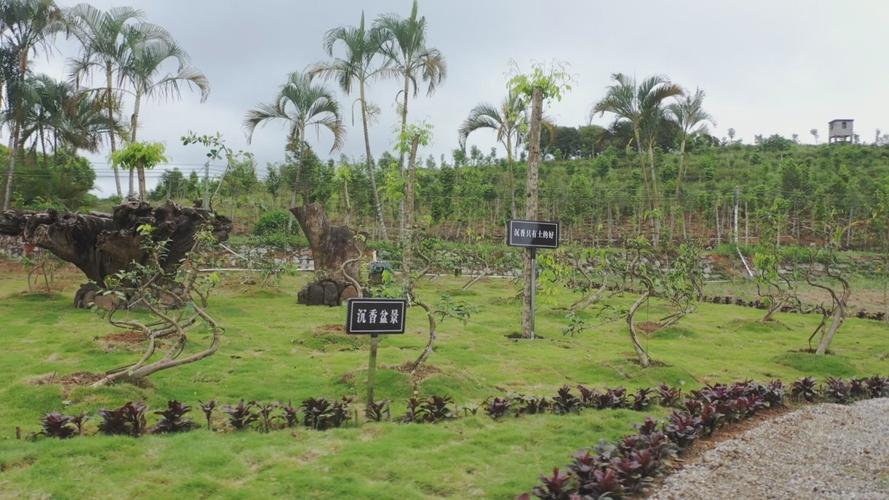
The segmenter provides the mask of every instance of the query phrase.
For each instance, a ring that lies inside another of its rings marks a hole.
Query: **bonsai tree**
[[[141,379],[160,371],[196,362],[212,355],[218,350],[224,330],[206,310],[208,294],[219,281],[218,275],[198,272],[210,258],[212,247],[217,243],[211,229],[205,225],[196,232],[193,244],[176,270],[171,272],[164,264],[165,241],[151,238],[157,227],[143,223],[137,230],[143,237],[141,242],[148,257],[144,263],[136,263],[130,269],[117,272],[107,280],[107,288],[100,293],[119,298],[118,304],[123,304],[128,297],[139,297],[139,303],[149,314],[149,319],[133,316],[118,318],[119,307],[115,307],[109,312],[102,312],[113,326],[129,331],[141,332],[145,343],[144,352],[136,362],[109,371],[93,386],[102,386],[121,379]],[[186,332],[198,325],[203,325],[209,332],[209,344],[202,349],[191,350]],[[176,312],[166,308],[169,303],[185,305]]]
[[[828,244],[815,252],[812,257],[811,262],[805,273],[805,280],[810,285],[825,291],[830,295],[831,305],[827,307],[821,306],[822,319],[809,338],[809,344],[811,349],[811,342],[820,332],[820,339],[815,354],[820,355],[826,354],[834,337],[846,319],[846,312],[848,300],[851,294],[849,280],[843,276],[837,266],[838,262],[837,250],[843,234],[847,228],[843,227],[838,229],[830,238]]]
[[[673,312],[659,321],[661,328],[669,327],[695,310],[702,297],[703,277],[703,271],[701,267],[701,261],[700,248],[693,242],[687,242],[681,244],[678,248],[676,257],[667,271],[662,274],[662,281],[663,295],[671,304]]]

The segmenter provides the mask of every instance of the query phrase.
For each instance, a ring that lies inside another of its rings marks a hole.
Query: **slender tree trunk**
[[[411,265],[410,265],[413,254],[413,244],[412,237],[414,209],[414,193],[416,170],[416,158],[420,137],[415,136],[411,138],[409,163],[407,169],[404,196],[404,212],[405,212],[402,242],[402,269],[404,288],[408,293],[412,293]]]
[[[365,81],[359,83],[361,106],[362,118],[365,147],[367,169],[373,195],[374,206],[378,223],[383,240],[388,240],[388,234],[376,184],[374,163],[371,151],[368,127],[367,106],[365,94]]]
[[[405,74],[404,80],[403,97],[403,105],[401,111],[401,130],[399,138],[399,142],[403,140],[407,129],[408,102],[409,86],[410,82],[409,75]],[[405,218],[406,210],[404,204],[404,199],[399,203],[399,238],[401,238],[403,243],[403,235],[405,228]],[[404,156],[405,154],[404,148],[400,148],[399,157],[399,171],[402,178],[405,174]]]
[[[684,179],[684,174],[685,172],[687,159],[686,158],[686,137],[684,134],[680,144],[680,160],[679,171],[678,169],[675,191],[676,198],[679,199],[681,189],[681,185]]]
[[[131,137],[130,139],[131,143],[135,143],[136,141],[141,101],[141,91],[137,90],[136,93],[133,113],[131,117]],[[129,191],[128,196],[132,197],[134,194],[134,176],[135,174],[134,169],[130,169],[129,176]],[[144,177],[144,173],[140,171],[140,183]],[[140,185],[140,196],[144,189],[144,187]],[[143,167],[139,167],[140,170]]]
[[[645,368],[650,366],[650,359],[648,354],[639,341],[634,321],[634,317],[639,308],[648,300],[650,293],[647,289],[632,305],[627,314],[626,320],[633,347],[641,366]]]
[[[110,62],[106,62],[106,103],[108,115],[109,137],[111,151],[112,155],[116,152],[116,134],[114,128],[114,107],[113,92],[112,67]],[[119,170],[116,164],[112,163],[112,170],[113,168],[117,196],[122,198],[122,191],[120,179]]]
[[[12,192],[12,187],[14,180],[14,173],[16,166],[16,160],[18,153],[18,143],[17,139],[19,126],[17,124],[13,127],[13,131],[9,140],[9,155],[8,168],[6,178],[6,183],[4,192],[3,209],[4,211],[9,209]]]
[[[511,200],[511,207],[510,211],[512,219],[517,217],[515,175],[515,169],[512,148],[512,135],[507,133],[506,142],[507,163],[509,170],[509,185]]]
[[[540,142],[543,96],[541,90],[535,89],[532,95],[532,102],[529,137],[529,154],[527,168],[527,189],[526,218],[530,220],[538,219],[538,171],[540,160]],[[523,298],[524,305],[523,310],[523,337],[534,339],[534,321],[532,279],[532,273],[536,272],[534,268],[530,250],[524,253],[524,274],[525,280]]]
[[[658,212],[660,205],[659,194],[657,184],[653,147],[653,143],[649,141],[648,150],[652,195],[651,201],[653,225],[654,229],[653,238],[653,246],[659,247],[661,228],[660,216]]]

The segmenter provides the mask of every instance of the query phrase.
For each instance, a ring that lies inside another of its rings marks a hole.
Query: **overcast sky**
[[[876,128],[889,129],[889,64],[885,63],[889,39],[889,3],[882,1],[776,1],[772,0],[729,2],[678,0],[670,2],[641,1],[525,0],[421,0],[420,12],[428,21],[428,46],[440,49],[448,63],[448,78],[433,96],[420,95],[410,106],[410,121],[426,120],[433,125],[434,141],[421,155],[447,153],[457,146],[457,128],[468,112],[478,102],[499,103],[505,93],[505,75],[513,59],[526,70],[532,62],[566,61],[575,80],[573,90],[547,111],[560,125],[586,125],[591,105],[602,96],[611,73],[622,72],[643,77],[657,72],[688,88],[702,87],[707,93],[706,107],[718,123],[714,133],[721,138],[731,126],[748,143],[755,134],[798,134],[803,142],[813,141],[808,131],[816,126],[825,141],[830,118],[853,118],[863,141],[872,142]],[[151,102],[144,105],[140,139],[165,142],[172,163],[188,166],[204,161],[198,147],[182,147],[178,138],[190,129],[203,133],[221,132],[232,147],[255,153],[261,174],[267,162],[282,160],[285,129],[274,124],[258,130],[252,144],[247,144],[242,122],[246,110],[260,102],[271,102],[288,73],[323,59],[321,38],[330,27],[357,24],[363,9],[369,21],[382,13],[410,14],[410,0],[357,1],[353,0],[256,0],[249,2],[209,0],[92,0],[99,9],[126,4],[144,10],[147,20],[166,27],[190,54],[194,64],[208,76],[212,87],[208,101],[200,104],[198,92],[184,93],[179,102]],[[369,98],[383,110],[371,133],[373,155],[392,148],[398,121],[394,98],[400,84],[392,80],[373,84]],[[55,56],[36,58],[35,69],[60,77],[66,74],[65,59],[77,53],[77,45],[59,39]],[[352,124],[350,97],[341,96],[348,132],[343,153],[358,158],[364,153],[359,120]],[[330,137],[310,135],[316,151],[324,157],[331,145]],[[469,141],[487,151],[494,143],[493,134],[480,133]],[[92,157],[99,169],[107,159],[107,152]],[[112,184],[100,178],[101,190],[108,195]],[[596,117],[593,122],[607,126],[610,117]],[[76,3],[57,0],[65,8]]]

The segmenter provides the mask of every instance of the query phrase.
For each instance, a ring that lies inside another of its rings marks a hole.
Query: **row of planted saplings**
[[[520,395],[488,398],[481,406],[466,405],[458,408],[450,396],[413,397],[408,400],[405,414],[395,420],[404,423],[433,423],[478,414],[480,409],[494,420],[510,415],[516,416],[545,413],[565,414],[574,413],[586,408],[601,409],[624,408],[641,411],[658,402],[665,406],[673,406],[680,398],[681,390],[663,384],[656,389],[643,388],[631,394],[624,388],[609,388],[601,392],[579,385],[575,394],[569,386],[562,386],[554,397],[544,397]],[[217,401],[199,402],[208,429],[214,429],[214,416],[221,411],[225,418],[224,423],[215,425],[215,430],[231,429],[235,431],[253,429],[266,432],[301,425],[318,431],[340,427],[350,421],[357,421],[357,413],[351,409],[352,398],[344,397],[338,400],[308,398],[295,408],[291,403],[240,401],[236,404],[219,407]],[[159,418],[155,425],[149,427],[147,422],[148,406],[142,402],[129,402],[116,409],[103,409],[98,412],[98,432],[102,434],[138,436],[148,433],[158,434],[191,431],[199,426],[187,416],[193,409],[180,401],[170,400],[165,409],[153,411]],[[85,414],[69,415],[53,412],[42,416],[41,423],[42,430],[33,436],[67,438],[84,434],[84,423],[89,417]],[[392,420],[390,400],[369,403],[365,409],[365,419],[376,422]]]
[[[716,384],[691,393],[670,416],[660,422],[649,417],[641,424],[636,425],[637,433],[626,436],[612,444],[602,442],[596,446],[578,451],[565,469],[554,468],[551,474],[544,475],[532,492],[519,495],[518,499],[528,499],[532,496],[550,500],[576,498],[606,498],[615,499],[642,494],[656,477],[669,471],[676,457],[692,446],[697,439],[711,435],[720,427],[750,418],[763,409],[784,406],[785,386],[779,379],[764,385],[748,381],[738,382],[730,385]],[[889,396],[889,377],[874,376],[845,380],[829,377],[822,385],[810,376],[797,380],[790,387],[790,397],[800,402],[830,401],[845,404],[857,400]]]
[[[561,387],[553,398],[521,395],[488,398],[481,406],[466,405],[458,409],[451,397],[434,395],[425,398],[413,397],[408,400],[406,413],[396,420],[403,423],[433,423],[479,413],[479,409],[494,420],[506,417],[546,413],[563,414],[576,413],[585,409],[628,409],[643,412],[655,403],[665,407],[676,407],[682,403],[681,389],[662,384],[654,389],[642,388],[631,394],[624,388],[611,388],[599,391],[578,384],[576,394],[569,385]],[[221,410],[227,423],[217,426],[216,430],[230,429],[235,431],[253,429],[266,432],[301,425],[311,429],[322,430],[340,427],[350,421],[357,421],[357,414],[351,408],[352,399],[345,396],[341,399],[309,398],[296,407],[289,403],[243,401],[219,408],[215,400],[200,404],[208,429],[214,429],[213,416]],[[165,409],[153,411],[160,418],[152,428],[147,425],[148,406],[141,402],[128,402],[119,408],[99,411],[98,431],[103,434],[137,436],[147,433],[172,433],[188,431],[199,426],[187,416],[192,407],[172,399]],[[793,382],[792,392],[795,397],[810,402],[820,399],[844,403],[858,398],[885,392],[889,386],[884,377],[844,380],[829,378],[821,387],[810,377]],[[41,418],[42,431],[34,435],[65,438],[83,434],[83,425],[87,417],[84,413],[74,416],[50,413]],[[365,419],[376,422],[391,420],[390,400],[370,403],[365,409]],[[775,399],[771,394],[783,393],[783,384],[777,380],[764,387],[764,397]],[[737,404],[746,404],[742,399]]]

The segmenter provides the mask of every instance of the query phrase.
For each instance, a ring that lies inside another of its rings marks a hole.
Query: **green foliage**
[[[162,143],[142,142],[134,142],[126,145],[124,148],[117,151],[111,156],[112,163],[130,170],[141,168],[141,169],[150,170],[160,163],[168,161],[165,155],[165,147]]]
[[[60,151],[45,157],[41,154],[27,157],[16,176],[14,199],[17,207],[35,210],[43,210],[50,208],[76,210],[88,204],[90,200],[88,193],[94,185],[96,175],[88,160],[66,151]],[[5,184],[7,164],[6,155],[0,149],[0,186]]]

